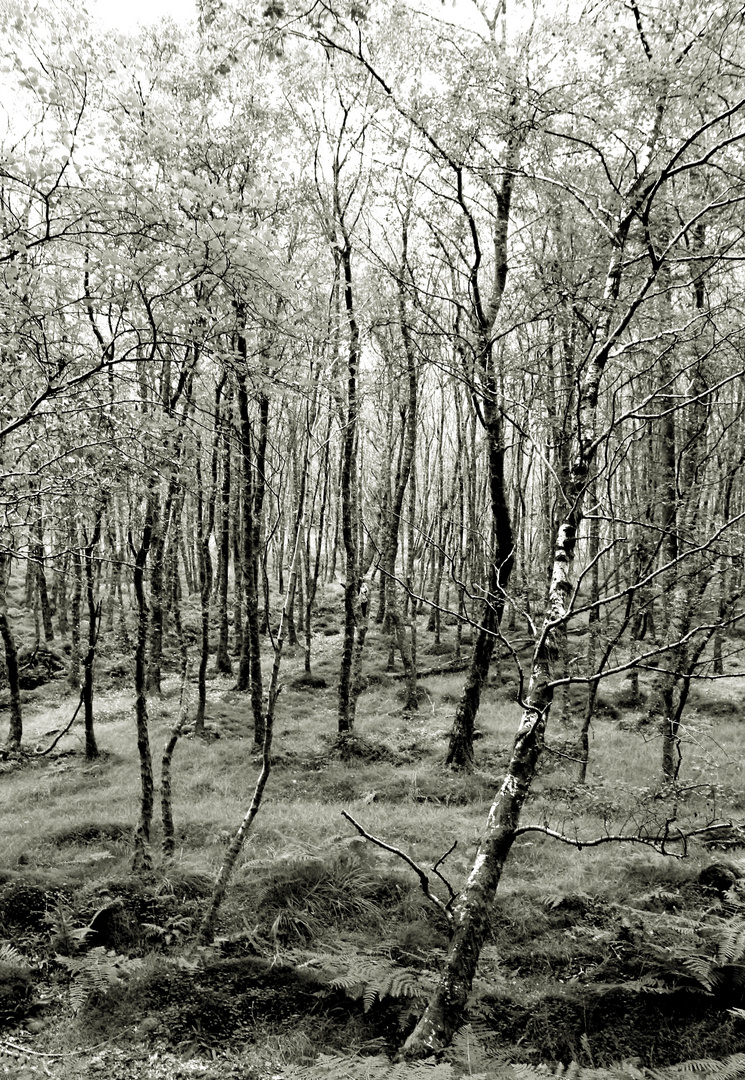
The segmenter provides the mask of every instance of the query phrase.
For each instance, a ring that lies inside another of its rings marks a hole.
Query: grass
[[[172,765],[177,856],[145,883],[130,878],[131,832],[138,813],[138,780],[131,690],[102,680],[95,699],[100,761],[86,765],[79,723],[47,757],[32,757],[3,776],[5,798],[0,827],[0,911],[4,889],[38,888],[43,906],[21,932],[6,921],[29,964],[17,978],[18,1014],[10,1023],[35,1023],[35,1045],[53,1054],[106,1038],[165,1054],[232,1054],[242,1047],[239,1075],[255,1077],[312,1061],[318,1053],[346,1049],[367,1053],[396,1048],[411,1017],[411,1001],[383,995],[365,1012],[362,991],[309,989],[302,973],[337,956],[358,956],[364,971],[437,969],[446,941],[443,925],[400,860],[362,840],[340,814],[344,808],[372,833],[429,867],[458,841],[442,870],[457,890],[465,881],[520,718],[508,684],[496,679],[483,693],[474,775],[455,775],[442,765],[463,674],[427,676],[419,715],[402,718],[398,682],[374,679],[359,701],[356,742],[345,760],[335,745],[335,666],[340,640],[320,635],[326,689],[290,685],[301,666],[300,654],[286,664],[286,686],[278,705],[273,771],[262,807],[241,858],[220,919],[221,950],[200,966],[185,952],[231,835],[248,805],[257,775],[249,703],[224,676],[209,679],[207,722],[214,739],[181,738]],[[493,912],[491,936],[482,959],[472,1020],[500,1052],[527,1061],[589,1060],[580,1035],[592,1042],[595,1063],[638,1055],[653,1065],[672,1059],[673,1035],[664,1054],[642,1038],[624,1047],[622,1014],[637,1008],[618,998],[616,1031],[580,1017],[594,1016],[608,955],[632,962],[651,927],[682,912],[704,919],[721,901],[695,884],[700,867],[722,857],[693,842],[688,860],[667,859],[646,849],[611,846],[579,850],[530,832],[515,842]],[[549,728],[549,742],[523,822],[547,825],[584,838],[649,826],[672,814],[672,800],[659,781],[661,747],[652,732],[637,729],[632,712],[613,706],[594,722],[587,786],[575,785],[574,721]],[[681,822],[736,815],[743,807],[738,680],[726,679],[694,694],[686,723],[677,810]],[[51,941],[85,942],[85,927],[112,899],[123,906],[100,916],[99,939],[115,952],[101,976],[112,986],[96,991],[96,954],[91,954],[90,999],[73,1017],[63,990],[69,977],[55,962]],[[26,747],[46,746],[70,718],[77,698],[59,681],[32,693],[24,714]],[[178,704],[178,678],[168,674],[162,697],[148,704],[155,771]],[[49,1013],[28,1005],[28,979],[47,980],[59,1005]],[[389,650],[371,629],[367,665],[382,672]],[[729,1022],[720,1042],[709,1040],[713,1054],[739,1048],[737,1027]],[[602,690],[610,706],[623,691],[620,678]],[[157,802],[153,841],[156,852],[160,838]],[[59,929],[62,918],[72,919],[72,935]],[[677,1024],[673,1000],[664,1024]],[[240,978],[229,964],[247,964]],[[65,897],[61,916],[54,889]]]

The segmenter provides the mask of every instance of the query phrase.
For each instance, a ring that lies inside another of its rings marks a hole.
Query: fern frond
[[[381,993],[382,985],[373,982],[365,986],[363,993],[363,1004],[364,1012],[369,1012],[378,1000],[382,1000],[382,995]]]
[[[403,1062],[393,1066],[387,1074],[384,1080],[454,1080],[455,1075],[452,1064],[443,1062],[437,1063],[434,1058],[429,1058],[422,1061],[408,1062]]]
[[[124,975],[141,966],[143,961],[134,960],[99,946],[81,956],[69,957],[57,954],[56,958],[59,964],[69,972],[71,979],[69,993],[72,1010],[75,1015],[96,995],[105,995],[111,988],[119,983]]]
[[[392,971],[385,990],[385,995],[395,998],[410,997],[414,998],[424,996],[425,988],[422,984],[422,980],[418,973],[406,968]]]
[[[335,975],[329,978],[328,985],[334,989],[338,989],[342,990],[355,1000],[361,996],[365,983],[365,979],[360,977],[359,971],[354,971]]]
[[[709,993],[713,992],[719,980],[715,966],[707,958],[694,955],[686,955],[678,958],[678,963],[685,973],[689,974],[694,981]]]
[[[0,963],[25,968],[29,967],[28,961],[18,949],[9,942],[3,942],[0,946]]]
[[[314,957],[302,963],[302,969],[323,987],[340,990],[353,1000],[363,1000],[364,1011],[368,1012],[378,1002],[388,998],[422,998],[431,991],[431,978],[426,974],[412,968],[403,968],[381,960],[372,960],[349,955],[335,957]]]
[[[717,961],[721,964],[733,964],[742,963],[745,958],[745,923],[739,920],[724,928],[719,939],[717,955]]]
[[[498,1075],[513,1078],[508,1069],[509,1058],[503,1046],[499,1044],[497,1035],[485,1020],[481,1022],[477,1020],[465,1024],[456,1032],[449,1049],[449,1057],[462,1073],[468,1076],[470,1080],[476,1075],[486,1072],[491,1080],[496,1075],[494,1071],[495,1066],[501,1066],[502,1070]]]
[[[692,1074],[699,1078],[707,1080],[741,1080],[745,1073],[745,1054],[737,1053],[722,1060],[710,1059],[698,1059],[682,1063],[667,1070],[662,1070],[666,1075],[658,1078],[658,1070],[653,1073],[653,1080],[680,1080]]]

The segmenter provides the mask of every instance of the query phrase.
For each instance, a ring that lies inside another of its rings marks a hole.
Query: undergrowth
[[[716,858],[700,843],[681,861],[627,848],[572,849],[532,833],[515,843],[493,911],[466,1022],[441,1060],[411,1063],[393,1061],[427,1003],[445,956],[448,928],[402,860],[359,838],[339,814],[344,807],[368,830],[429,868],[457,841],[441,870],[457,891],[466,880],[515,730],[514,684],[494,681],[483,694],[474,774],[453,773],[442,762],[463,675],[428,675],[418,715],[402,717],[398,683],[382,677],[388,646],[370,630],[369,687],[360,700],[358,734],[340,741],[334,733],[336,653],[320,655],[315,684],[291,686],[279,702],[274,766],[267,793],[222,910],[218,936],[212,948],[194,951],[193,938],[230,836],[244,809],[257,773],[246,701],[229,678],[210,677],[207,719],[213,739],[182,738],[173,770],[176,854],[144,881],[129,874],[138,765],[132,737],[131,696],[123,685],[97,691],[103,760],[86,764],[75,730],[60,743],[58,758],[28,758],[5,776],[6,810],[0,828],[0,1005],[0,1024],[52,1055],[98,1041],[126,1045],[137,1039],[144,1053],[192,1053],[214,1062],[228,1047],[240,1055],[245,1077],[284,1080],[422,1080],[528,1080],[563,1076],[578,1080],[732,1080],[745,1073],[745,931],[738,850],[732,851],[731,891],[707,887],[698,873]],[[699,718],[684,746],[680,784],[674,791],[657,784],[656,744],[644,740],[623,710],[621,682],[606,689],[606,710],[596,721],[587,785],[577,787],[571,754],[548,754],[526,811],[526,822],[547,823],[575,837],[595,836],[676,814],[704,820],[737,800],[738,714],[720,704],[714,732]],[[72,701],[60,694],[26,719],[29,745],[63,727]],[[150,719],[153,747],[170,731],[177,702],[175,676],[167,674]],[[554,750],[573,746],[571,717],[548,737]],[[157,854],[161,828],[155,820],[152,839]]]

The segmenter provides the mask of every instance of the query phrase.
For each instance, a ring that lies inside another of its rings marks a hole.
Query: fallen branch
[[[39,1057],[55,1059],[62,1059],[67,1057],[72,1054],[83,1054],[92,1052],[112,1042],[113,1037],[93,1046],[78,1049],[68,1050],[64,1053],[58,1053],[42,1052],[34,1050],[21,1044],[16,1043],[8,1039],[2,1039],[0,1042],[0,1051],[7,1046],[12,1051]]]
[[[417,673],[417,678],[420,679],[443,674],[456,673],[462,670],[466,670],[470,662],[470,655],[453,660]],[[402,680],[406,677],[404,672],[390,673],[388,677],[392,680]]]
[[[56,738],[52,742],[45,750],[35,750],[35,756],[44,756],[49,753],[72,727],[83,703],[85,694],[84,689],[81,689],[79,701],[71,719],[65,728],[57,734]]]

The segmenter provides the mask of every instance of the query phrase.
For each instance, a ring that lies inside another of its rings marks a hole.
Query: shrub
[[[0,1023],[4,1024],[16,1022],[25,1014],[30,1003],[33,986],[29,964],[18,950],[7,942],[0,946]]]
[[[268,922],[271,918],[271,932],[274,939],[287,943],[293,940],[309,940],[330,925],[348,928],[379,923],[379,907],[391,898],[391,881],[374,870],[354,853],[345,852],[326,859],[289,860],[271,869],[269,877],[259,895],[258,910]]]

